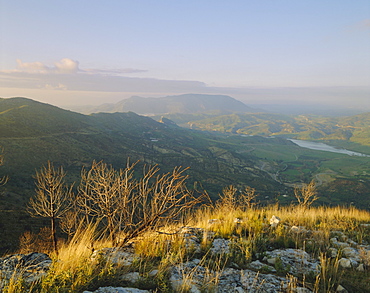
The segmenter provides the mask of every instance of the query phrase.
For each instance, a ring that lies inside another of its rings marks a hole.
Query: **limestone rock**
[[[334,237],[330,239],[331,244],[334,246],[334,247],[344,249],[342,248],[348,247],[351,245],[346,242],[339,242],[336,237]]]
[[[341,266],[343,268],[350,268],[352,267],[351,262],[351,260],[347,258],[342,258],[337,262],[339,262],[339,266]]]
[[[348,292],[343,286],[339,284],[337,287],[336,292],[341,293],[347,293]]]
[[[286,292],[289,285],[289,280],[283,277],[276,276],[271,274],[260,274],[249,270],[245,270],[241,272],[241,277],[240,281],[243,289],[247,292],[255,293],[264,292],[278,293],[282,292]],[[311,292],[310,290],[302,288],[302,289],[306,290],[302,292]],[[297,287],[296,289],[301,289],[301,287]]]
[[[140,281],[141,277],[139,273],[137,272],[133,272],[125,274],[120,277],[122,281],[123,280],[131,283],[135,283],[139,281]]]
[[[297,226],[293,225],[290,229],[291,232],[296,233],[302,233],[307,232],[307,229],[303,226]]]
[[[94,261],[98,261],[102,259],[106,261],[116,265],[127,266],[131,265],[135,258],[139,257],[135,255],[132,249],[122,248],[104,248],[94,251],[94,252],[90,258]]]
[[[357,271],[364,272],[365,270],[364,264],[360,264],[356,269]]]
[[[48,255],[43,253],[38,253],[35,252],[27,254],[17,254],[4,257],[0,259],[0,272],[1,276],[0,285],[0,290],[12,277],[17,278],[22,277],[27,283],[35,281],[39,279],[47,273],[52,263],[52,261]]]
[[[274,215],[273,215],[270,220],[270,223],[271,227],[277,227],[278,225],[281,221],[282,220],[278,217]]]
[[[342,249],[342,252],[345,257],[352,259],[358,262],[360,261],[360,255],[357,249],[350,247],[346,247]]]
[[[330,247],[328,250],[329,255],[331,258],[335,258],[338,254],[338,249],[333,247]]]
[[[276,272],[276,269],[272,266],[267,265],[258,260],[257,260],[255,261],[254,261],[249,264],[248,263],[248,268],[249,268],[256,271],[272,272]]]
[[[156,269],[151,271],[150,271],[148,275],[150,277],[155,277],[159,272],[160,271]]]
[[[316,260],[312,259],[308,253],[302,250],[298,249],[279,249],[275,250],[266,252],[266,258],[269,263],[272,264],[274,259],[274,264],[276,264],[276,260],[279,259],[284,267],[288,269],[290,273],[294,275],[303,273],[306,274],[310,272],[310,271],[314,272],[318,272],[318,267],[319,263]]]
[[[191,261],[172,267],[170,274],[170,279],[172,287],[175,291],[188,290],[188,292],[216,292],[221,293],[238,292],[242,293],[247,292],[255,293],[260,292],[285,292],[289,285],[289,280],[285,278],[269,274],[263,274],[248,270],[238,270],[231,268],[226,268],[220,272],[213,271]],[[307,289],[297,287],[302,290],[297,292],[312,292]]]
[[[212,244],[211,251],[214,254],[228,254],[230,251],[230,246],[229,248],[230,242],[230,240],[228,240],[221,238],[217,238],[216,240],[215,238]]]

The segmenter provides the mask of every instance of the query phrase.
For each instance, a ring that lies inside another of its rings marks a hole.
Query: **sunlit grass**
[[[218,279],[225,265],[232,263],[236,264],[241,268],[246,268],[251,261],[259,258],[261,253],[269,249],[290,247],[303,249],[321,259],[321,273],[315,277],[305,281],[316,292],[328,292],[337,285],[342,274],[337,261],[330,259],[324,254],[330,243],[330,239],[335,231],[342,231],[358,243],[369,240],[369,227],[361,224],[370,224],[370,212],[352,207],[315,207],[303,208],[299,206],[282,206],[276,205],[246,209],[239,207],[222,206],[202,208],[191,213],[184,220],[187,226],[203,228],[202,234],[198,235],[201,251],[196,252],[190,247],[179,233],[181,226],[168,225],[142,235],[135,242],[135,252],[139,257],[130,267],[123,267],[111,264],[102,259],[94,262],[91,258],[93,250],[111,246],[111,242],[103,237],[96,225],[80,227],[72,239],[68,242],[61,244],[58,255],[52,254],[53,264],[48,274],[40,280],[32,284],[25,284],[22,280],[12,279],[3,292],[79,292],[85,290],[92,290],[99,286],[126,285],[118,276],[131,271],[138,271],[142,277],[138,287],[156,289],[162,292],[171,292],[169,280],[169,271],[172,266],[188,261],[195,257],[201,260],[199,266],[205,267],[209,283],[203,290],[213,290],[217,285]],[[210,252],[212,240],[219,237],[230,240],[230,252],[226,255],[215,257]],[[281,219],[281,223],[275,228],[270,227],[269,220],[274,215]],[[185,292],[192,282],[190,273],[180,289]],[[368,252],[363,251],[361,256],[367,266],[370,262]],[[361,280],[357,272],[356,281],[362,289],[367,286]],[[295,233],[291,230],[293,226],[301,227],[302,233]],[[298,280],[290,279],[293,286]],[[154,277],[150,275],[152,271],[157,271]],[[350,276],[345,276],[346,283]]]

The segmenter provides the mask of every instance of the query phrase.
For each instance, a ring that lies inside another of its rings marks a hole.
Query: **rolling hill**
[[[225,135],[207,134],[181,128],[168,121],[158,122],[148,117],[140,116],[132,112],[122,113],[101,113],[86,115],[76,113],[24,98],[0,99],[0,145],[4,148],[5,164],[1,169],[2,173],[7,173],[11,179],[6,188],[17,187],[33,181],[32,173],[48,160],[63,166],[71,173],[71,177],[77,177],[81,167],[91,164],[92,160],[104,160],[116,166],[124,166],[128,158],[132,161],[140,160],[144,164],[159,164],[165,171],[177,166],[191,167],[189,172],[194,175],[194,181],[200,181],[212,190],[220,192],[222,187],[233,182],[246,184],[257,180],[260,188],[268,190],[276,188],[277,184],[268,176],[255,167],[253,159],[248,156],[241,156],[235,150],[233,145],[225,141]],[[31,183],[28,190],[33,188]]]
[[[194,115],[193,117],[176,115],[165,115],[171,119],[185,127],[206,131],[214,131],[226,133],[230,133],[250,135],[275,136],[281,136],[305,140],[341,140],[348,141],[370,146],[370,113],[365,113],[357,115],[345,117],[327,117],[307,115],[289,115],[262,113],[232,113],[234,114],[211,116],[204,116]]]

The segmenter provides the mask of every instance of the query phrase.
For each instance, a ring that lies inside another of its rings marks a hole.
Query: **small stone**
[[[270,220],[270,223],[271,227],[276,227],[281,221],[282,220],[278,217],[274,215],[273,215]]]
[[[248,266],[249,268],[257,271],[261,271],[276,272],[276,269],[274,267],[267,265],[263,263],[258,260],[251,262]]]
[[[300,230],[298,226],[292,226],[290,230],[292,230],[290,231],[296,233],[300,232]]]
[[[132,283],[138,282],[141,278],[140,274],[137,272],[130,272],[132,273],[128,273],[121,276],[121,280],[126,281]]]
[[[104,248],[94,251],[94,252],[91,257],[92,260],[98,260],[102,258],[113,264],[119,264],[117,265],[127,266],[131,265],[134,260],[137,256],[135,256],[134,252],[129,251],[124,248]]]
[[[300,233],[307,232],[306,228],[303,226],[297,226],[293,225],[290,230],[291,232],[296,233]]]
[[[364,272],[365,271],[364,264],[361,264],[355,269],[360,272]]]
[[[360,259],[360,255],[358,251],[354,248],[350,247],[346,247],[342,249],[342,252],[344,256],[348,258],[352,258],[356,260],[357,261],[361,260]]]
[[[351,263],[350,259],[345,258],[341,258],[339,261],[339,265],[343,268],[351,268]]]
[[[151,277],[155,277],[159,272],[159,270],[153,270],[149,272],[148,276]]]
[[[336,257],[338,253],[338,249],[334,248],[335,247],[330,247],[328,250],[329,256],[333,258],[334,258]]]
[[[347,293],[348,292],[343,286],[339,284],[337,287],[336,292],[341,293]]]
[[[330,243],[335,245],[338,241],[336,237],[334,237],[330,239]]]

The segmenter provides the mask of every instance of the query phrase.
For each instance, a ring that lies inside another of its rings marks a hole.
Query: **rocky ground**
[[[206,261],[207,257],[189,259],[185,262],[174,264],[170,267],[168,276],[171,289],[175,292],[217,292],[221,293],[238,292],[313,292],[312,284],[307,286],[297,279],[303,275],[312,275],[317,276],[321,270],[320,258],[303,250],[288,248],[268,250],[260,253],[257,260],[248,263],[243,267],[234,262],[226,261],[224,257],[231,254],[231,239],[217,238],[209,230],[207,235],[210,239],[210,248],[208,254],[219,261],[211,265]],[[11,278],[23,278],[26,283],[34,282],[47,274],[52,262],[48,255],[41,253],[32,253],[28,254],[17,254],[0,258],[0,269],[1,273],[0,292]],[[367,270],[370,253],[370,245],[360,244],[354,241],[342,232],[338,231],[332,231],[330,241],[330,247],[327,252],[328,258],[335,259],[341,269],[363,271]],[[95,251],[91,257],[91,262],[98,261],[103,259],[111,264],[126,267],[130,267],[140,256],[135,254],[133,244],[129,246],[120,248],[106,248]],[[158,269],[153,269],[144,276],[140,271],[131,270],[119,277],[130,284],[130,287],[102,287],[94,291],[94,293],[135,293],[152,291],[138,289],[140,283],[149,278],[154,278],[158,273]],[[186,246],[194,251],[194,255],[201,255],[196,253],[201,251],[201,240],[206,231],[200,228],[184,227],[177,232],[184,238]],[[304,227],[284,227],[295,233],[307,232]],[[336,292],[348,292],[340,283],[336,288]],[[271,225],[276,227],[279,223],[277,219],[271,219]],[[83,293],[92,293],[90,290]]]

